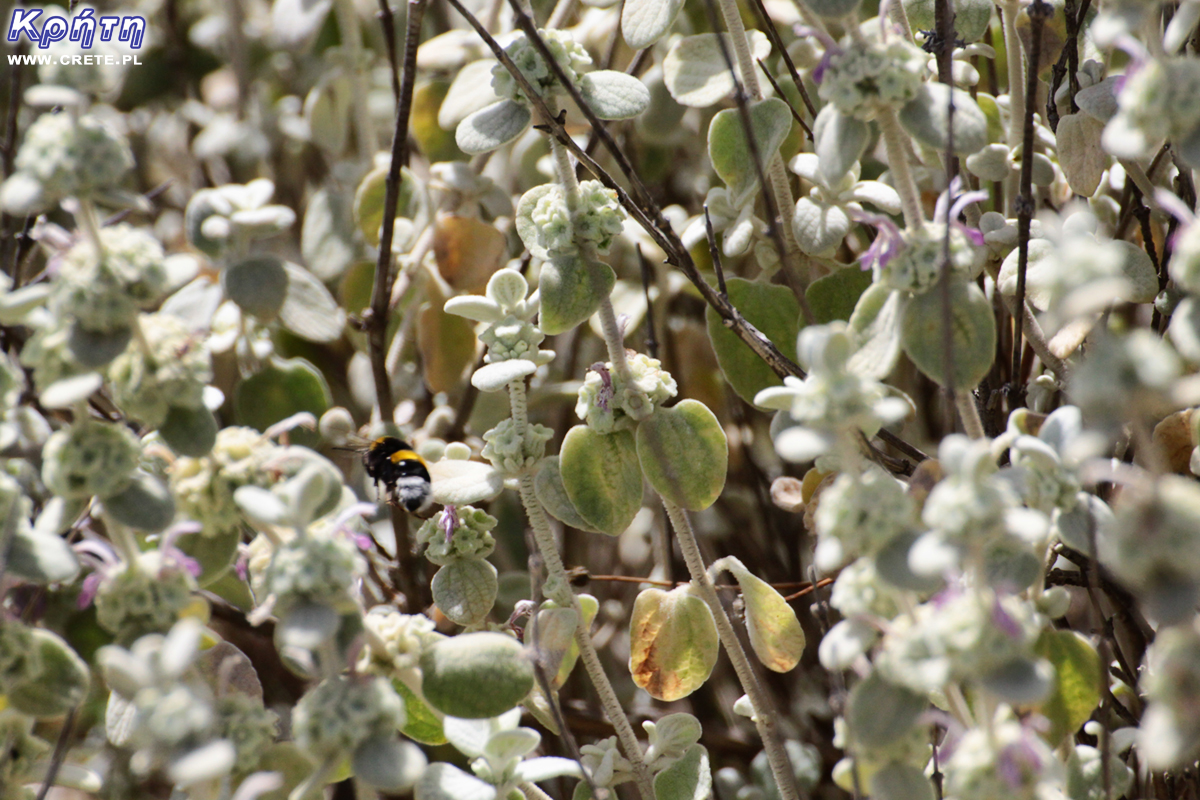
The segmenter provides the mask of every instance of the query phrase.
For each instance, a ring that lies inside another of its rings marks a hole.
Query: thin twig
[[[785,102],[795,122],[804,130],[810,141],[814,141],[814,136],[810,127],[803,119],[793,105],[785,98],[782,88],[766,66],[762,59],[758,59],[757,63],[760,68],[769,81],[781,100]]]
[[[1034,120],[1037,92],[1038,70],[1045,19],[1053,15],[1053,8],[1043,0],[1035,0],[1028,8],[1031,25],[1031,44],[1026,77],[1022,161],[1020,173],[1019,193],[1016,206],[1018,222],[1018,264],[1016,304],[1018,310],[1025,305],[1029,242],[1032,217],[1035,207],[1032,192],[1032,170],[1034,154]],[[1010,408],[1024,406],[1024,395],[1022,366],[1024,317],[1018,313],[1014,317],[1015,327],[1012,352],[1012,369],[1010,377]]]
[[[390,69],[391,84],[394,102],[397,109],[401,106],[402,89],[400,83],[400,68],[396,51],[394,15],[387,0],[378,0],[380,9],[377,15],[383,31]]]
[[[53,786],[70,748],[68,743],[73,729],[78,709],[73,708],[66,716],[56,742],[52,757],[35,800],[45,800],[49,791]]]
[[[774,49],[779,53],[810,115],[815,118],[817,111],[813,103],[789,53],[768,13],[762,0],[753,0],[752,6],[766,34],[770,40]],[[809,130],[810,140],[812,135]],[[776,92],[780,91],[776,86]]]

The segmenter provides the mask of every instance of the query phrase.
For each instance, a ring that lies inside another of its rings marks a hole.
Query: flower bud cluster
[[[351,541],[342,538],[309,536],[296,537],[276,548],[262,579],[262,588],[265,594],[275,596],[275,608],[280,614],[301,605],[311,604],[328,606],[338,610],[350,610],[356,607],[352,589],[366,568],[365,562]]]
[[[548,93],[566,91],[560,88],[555,76],[537,49],[524,34],[520,32],[504,50],[519,70],[538,92],[544,96]],[[568,31],[555,29],[545,30],[539,29],[538,33],[572,84],[576,84],[593,61],[583,46],[575,41]],[[523,90],[503,64],[496,64],[492,71],[492,88],[498,96],[522,103],[530,103]]]
[[[268,486],[271,480],[262,466],[280,452],[280,448],[257,431],[243,427],[227,427],[218,432],[214,447],[208,455],[200,458],[180,457],[170,468],[170,486],[180,512],[187,518],[200,522],[203,536],[211,537],[237,530],[243,523],[242,512],[233,499],[234,492],[245,485]]]
[[[615,239],[622,231],[626,214],[619,204],[615,193],[598,181],[590,180],[579,183],[578,207],[572,213],[566,194],[561,185],[554,184],[540,196],[531,213],[538,245],[552,257],[570,255],[590,245],[599,255],[608,253]]]
[[[489,364],[512,359],[526,359],[539,363],[542,352],[537,347],[545,338],[545,334],[533,324],[510,314],[501,320],[490,325],[480,334],[480,338],[489,348],[484,360]]]
[[[297,744],[320,762],[347,756],[362,743],[372,738],[385,737],[391,738],[404,723],[406,717],[403,701],[386,679],[375,677],[335,676],[324,680],[303,696],[295,707],[292,718],[292,731]]]
[[[275,713],[265,708],[261,700],[242,693],[230,693],[216,701],[217,727],[220,736],[232,744],[236,753],[234,772],[242,774],[249,773],[256,767],[267,748],[274,743],[278,733],[278,718]]]
[[[946,228],[943,223],[928,223],[916,231],[906,231],[902,234],[905,246],[895,257],[888,259],[878,279],[895,289],[920,294],[935,286],[941,276]],[[971,280],[975,278],[983,266],[983,249],[975,246],[961,229],[952,226],[950,234],[949,274],[953,280]]]
[[[495,540],[491,532],[498,523],[497,519],[480,509],[465,505],[461,506],[449,506],[424,523],[418,531],[417,537],[419,545],[426,545],[425,556],[429,561],[439,566],[463,559],[477,560],[484,559],[495,550]]]
[[[66,499],[84,499],[94,496],[104,498],[118,493],[127,487],[138,464],[141,448],[137,438],[130,430],[122,425],[86,419],[56,432],[47,440],[43,454],[42,480],[51,491]]]
[[[813,518],[819,538],[814,561],[820,570],[832,571],[850,558],[872,554],[899,534],[912,529],[915,523],[915,506],[900,482],[875,466],[859,474],[842,473],[821,495]]]
[[[130,641],[145,634],[165,632],[173,626],[192,601],[192,593],[196,588],[195,578],[185,567],[160,551],[150,551],[140,554],[135,564],[125,563],[103,575],[95,597],[97,620],[102,627],[117,636],[120,641]]]
[[[0,204],[15,212],[48,207],[67,197],[89,199],[99,191],[116,187],[135,162],[126,139],[97,117],[86,115],[77,119],[69,112],[43,114],[29,126],[15,160],[16,173],[0,188]]]
[[[365,639],[358,663],[358,671],[390,678],[399,673],[417,668],[423,652],[444,636],[436,632],[433,620],[421,614],[403,614],[389,606],[375,606],[364,616],[363,621],[369,634]]]
[[[1149,60],[1135,70],[1131,70],[1117,99],[1118,112],[1105,129],[1102,141],[1106,148],[1121,157],[1135,158],[1150,154],[1165,139],[1180,141],[1192,135],[1200,126],[1200,63],[1193,58],[1168,57]]]
[[[866,44],[853,43],[844,52],[833,56],[824,74],[818,91],[821,99],[834,104],[843,113],[865,120],[872,118],[880,106],[899,107],[914,99],[925,75],[928,58],[919,48],[900,37],[891,37],[887,43],[877,42]]]
[[[632,382],[628,386],[610,362],[590,369],[579,392],[575,409],[576,415],[597,433],[609,433],[616,430],[631,429],[636,422],[646,418],[659,406],[677,394],[677,384],[671,374],[662,368],[660,361],[640,353],[626,357]]]
[[[151,308],[161,300],[167,288],[168,280],[162,247],[151,234],[123,223],[100,229],[100,253],[94,243],[85,239],[74,245],[62,258],[50,308],[62,319],[71,320],[86,331],[103,334],[128,329],[136,322],[139,311]]]
[[[164,314],[149,314],[140,319],[142,341],[134,343],[109,366],[108,375],[113,400],[126,415],[152,428],[161,427],[171,407],[198,410],[203,404],[204,389],[212,377],[211,357],[205,345],[176,317]]]
[[[509,418],[502,421],[482,436],[486,443],[482,451],[482,456],[489,461],[499,470],[507,474],[516,475],[537,465],[545,455],[546,444],[553,436],[553,430],[540,424],[528,424],[524,426],[524,435],[521,434],[519,427],[514,419]]]

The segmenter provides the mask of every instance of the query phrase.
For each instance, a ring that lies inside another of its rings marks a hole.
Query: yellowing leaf
[[[669,592],[657,589],[645,589],[636,599],[631,618],[631,643],[630,670],[635,683],[657,699],[670,702],[688,696],[707,680],[715,664],[719,650],[718,635],[712,613],[703,601],[690,593],[686,584]]]
[[[736,558],[728,557],[718,563],[733,574],[741,590],[745,606],[746,625],[752,647],[760,662],[773,671],[783,673],[792,670],[799,662],[806,644],[805,634],[793,610],[781,594],[769,584],[754,575]]]
[[[422,305],[419,313],[417,329],[417,340],[422,360],[422,366],[426,383],[432,392],[450,392],[458,387],[467,368],[475,362],[477,345],[473,322],[463,317],[445,313],[443,309],[444,299],[435,291],[429,302]]]
[[[456,290],[477,293],[481,293],[492,275],[503,265],[508,256],[506,237],[493,226],[474,218],[448,214],[439,215],[435,224],[434,251],[439,273]]]
[[[1089,642],[1077,633],[1067,630],[1046,630],[1040,636],[1034,647],[1035,653],[1047,659],[1055,668],[1056,676],[1054,689],[1049,698],[1041,704],[1040,711],[1052,724],[1047,740],[1055,746],[1079,729],[1090,717],[1101,699],[1099,691],[1101,668],[1099,655]]]

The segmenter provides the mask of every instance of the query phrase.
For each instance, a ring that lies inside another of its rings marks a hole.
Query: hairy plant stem
[[[1021,54],[1022,49],[1016,26],[1016,17],[1020,7],[1017,0],[1007,0],[1001,4],[1002,29],[1006,53],[1010,117],[1007,143],[1010,149],[1018,146],[1022,140],[1023,130],[1021,110],[1025,108],[1024,72]],[[1015,215],[1016,209],[1018,178],[1014,172],[1004,180],[1006,217]]]
[[[973,392],[969,389],[956,391],[954,395],[955,403],[967,435],[973,439],[980,439],[985,437],[985,430],[975,401]]]
[[[884,138],[894,187],[900,196],[905,226],[911,232],[918,232],[923,229],[924,220],[919,193],[907,161],[907,149],[904,143],[905,136],[894,107],[881,105],[876,116]]]
[[[653,800],[654,794],[651,778],[635,733],[605,672],[591,640],[589,625],[585,620],[575,594],[570,589],[570,585],[549,520],[535,493],[533,473],[526,469],[519,477],[519,494],[531,527],[537,547],[547,571],[547,595],[557,602],[568,601],[577,614],[578,624],[574,635],[580,651],[580,658],[598,696],[605,713],[615,730],[622,749],[633,767],[636,785],[643,800]],[[527,399],[524,379],[516,379],[508,384],[512,416],[518,436],[523,439],[528,428]]]
[[[673,527],[693,584],[713,614],[720,640],[733,665],[741,686],[746,693],[755,712],[755,722],[782,800],[798,800],[794,772],[777,730],[772,706],[756,676],[747,655],[721,602],[705,565],[689,517],[684,509],[663,497],[663,503]]]

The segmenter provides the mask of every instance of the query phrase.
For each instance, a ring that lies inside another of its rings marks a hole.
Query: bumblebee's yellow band
[[[425,461],[415,452],[411,450],[401,450],[392,454],[388,459],[394,464],[398,464],[404,461],[414,460],[425,466]]]

